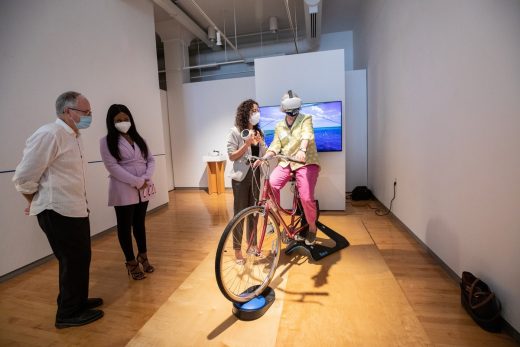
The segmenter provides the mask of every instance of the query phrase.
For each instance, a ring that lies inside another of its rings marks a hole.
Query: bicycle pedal
[[[288,244],[292,241],[291,240],[286,233],[287,232],[283,232],[281,238],[282,243],[284,244]]]

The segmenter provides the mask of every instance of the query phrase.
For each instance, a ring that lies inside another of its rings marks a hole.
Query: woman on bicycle
[[[258,103],[250,98],[242,102],[237,108],[235,119],[235,125],[231,130],[228,137],[227,148],[229,159],[234,163],[231,172],[232,185],[234,200],[234,215],[246,208],[255,204],[259,197],[260,171],[258,170],[253,171],[250,167],[250,163],[246,156],[251,155],[260,157],[265,154],[266,150],[263,133],[258,126],[260,116]],[[235,251],[235,256],[237,264],[244,264],[245,260],[241,250],[242,230],[237,230],[233,238],[233,247]],[[253,181],[253,174],[256,176]]]
[[[274,138],[262,159],[268,159],[277,154],[289,156],[306,163],[301,164],[281,159],[278,165],[271,174],[269,181],[277,202],[280,203],[280,191],[290,179],[292,173],[294,173],[302,205],[309,228],[305,242],[308,246],[315,243],[317,229],[316,225],[317,211],[316,203],[314,199],[314,192],[320,169],[311,116],[299,112],[301,107],[301,99],[290,90],[281,98],[281,109],[285,114],[285,119],[276,124]],[[304,240],[298,233],[295,237],[299,241]],[[255,163],[256,167],[261,163]]]

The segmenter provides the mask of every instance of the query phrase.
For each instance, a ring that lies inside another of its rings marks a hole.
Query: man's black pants
[[[49,241],[51,247],[59,263],[59,294],[57,298],[58,309],[57,312],[57,318],[65,318],[73,316],[83,310],[87,301],[88,296],[89,278],[89,270],[91,258],[91,247],[89,217],[83,217],[77,218],[64,216],[52,210],[45,210],[37,215],[38,221],[40,226],[45,233]]]

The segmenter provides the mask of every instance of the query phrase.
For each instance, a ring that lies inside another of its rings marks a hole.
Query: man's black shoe
[[[104,316],[104,312],[100,310],[95,310],[89,309],[84,311],[83,311],[77,315],[72,317],[64,318],[57,318],[55,323],[55,327],[59,329],[63,328],[79,326],[85,325],[95,321]]]
[[[85,309],[92,309],[100,306],[103,305],[103,299],[101,298],[88,298],[85,307]]]

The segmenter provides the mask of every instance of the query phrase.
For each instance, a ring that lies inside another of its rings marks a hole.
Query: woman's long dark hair
[[[245,129],[248,129],[249,123],[250,113],[254,105],[259,106],[257,102],[251,99],[249,99],[242,102],[237,108],[235,120],[235,125],[240,132]],[[265,137],[259,126],[259,124],[253,125],[253,129],[263,137]]]
[[[118,145],[120,133],[115,126],[114,119],[119,113],[125,113],[129,118],[131,125],[127,133],[131,138],[139,147],[145,160],[148,156],[148,148],[144,140],[137,131],[134,120],[129,109],[125,105],[119,104],[112,104],[108,110],[106,120],[106,124],[108,132],[107,137],[107,145],[109,150],[113,157],[120,161],[121,159]]]

